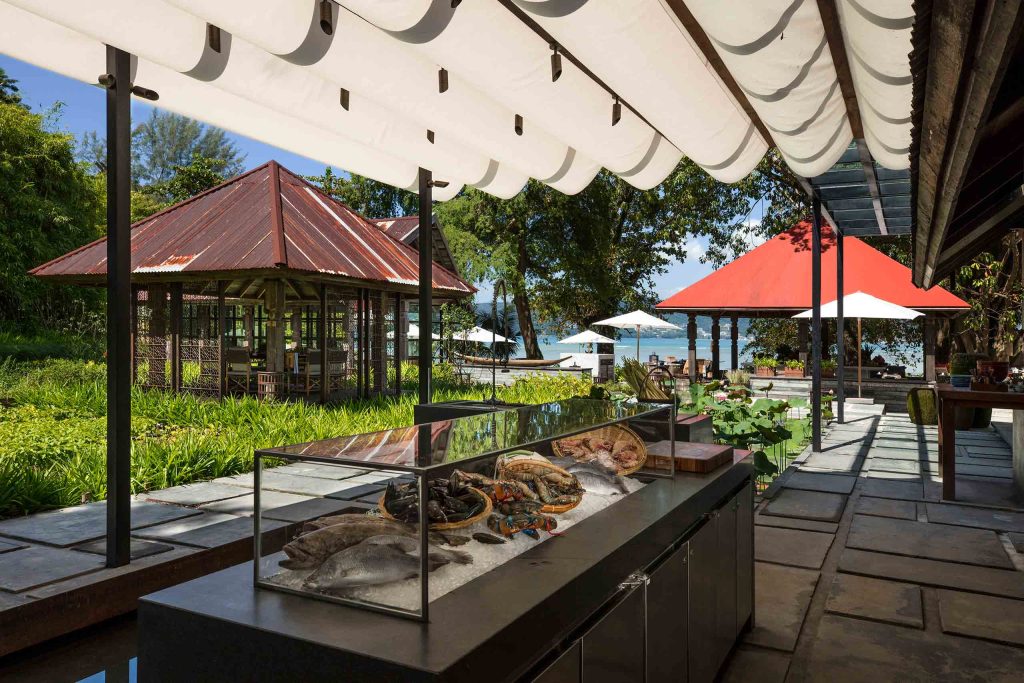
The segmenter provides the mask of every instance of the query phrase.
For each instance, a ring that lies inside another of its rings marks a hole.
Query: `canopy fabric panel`
[[[418,284],[418,253],[345,205],[323,194],[308,182],[272,161],[188,200],[178,203],[131,226],[132,275],[183,274],[224,274],[232,271],[289,273],[296,271],[363,282],[414,287]],[[32,275],[81,283],[101,282],[106,273],[106,240],[99,240],[33,269]],[[433,286],[442,296],[466,296],[476,289],[436,263],[433,268]]]
[[[864,137],[874,159],[885,168],[897,170],[909,169],[912,97],[912,77],[909,56],[912,48],[911,35],[915,15],[912,0],[835,0],[841,21],[844,42],[857,95],[859,109],[864,129]]]
[[[425,168],[450,185],[435,188],[434,199],[451,198],[466,184],[508,199],[533,178],[568,194],[582,191],[603,167],[641,189],[654,188],[673,171],[684,154],[721,181],[734,182],[749,174],[773,143],[796,174],[819,176],[839,158],[852,136],[847,108],[856,98],[869,150],[883,168],[906,169],[910,120],[909,38],[912,0],[838,0],[826,24],[814,0],[589,0],[493,0],[489,2],[452,2],[448,0],[96,0],[86,4],[65,0],[0,0],[0,52],[91,84],[105,71],[105,45],[115,46],[135,56],[134,83],[160,94],[159,106],[389,184],[416,191],[417,168]],[[851,73],[832,63],[839,22]]]
[[[762,121],[770,130],[781,153],[791,168],[803,177],[813,177],[823,173],[835,163],[853,138],[838,78],[817,4],[810,0],[688,0],[687,5],[711,39],[717,52],[744,91]]]
[[[811,274],[812,260],[810,223],[803,222],[782,233],[658,304],[657,309],[663,312],[734,312],[739,314],[789,316],[812,307]],[[970,308],[966,302],[941,287],[924,290],[911,284],[910,269],[856,238],[846,237],[844,241],[844,295],[860,291],[907,308],[924,311],[959,312]],[[834,234],[827,227],[822,233],[822,252],[821,297],[826,301],[836,299],[836,251]]]

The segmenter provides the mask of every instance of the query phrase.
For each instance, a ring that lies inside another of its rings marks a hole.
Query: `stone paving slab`
[[[22,592],[45,584],[67,579],[103,568],[104,559],[95,555],[67,550],[34,546],[0,555],[0,589],[12,592]]]
[[[173,546],[167,544],[144,540],[137,538],[130,538],[130,557],[132,561],[172,550]],[[72,550],[100,555],[105,558],[107,550],[107,544],[106,539],[101,539],[72,547]]]
[[[271,470],[263,473],[261,479],[261,487],[264,492],[271,491],[311,496],[324,496],[357,485],[358,477],[353,476],[340,480],[291,474]],[[249,489],[253,488],[253,473],[233,477],[217,479],[213,482],[236,486],[242,486]]]
[[[824,522],[794,518],[765,515],[758,513],[755,516],[755,524],[764,526],[785,528],[834,534],[838,529],[838,524],[829,522]]]
[[[734,652],[727,668],[720,679],[721,683],[784,683],[790,662],[790,657],[780,652],[766,649],[740,646]]]
[[[1012,458],[1012,452],[1011,448],[1005,445],[995,445],[991,446],[985,445],[981,445],[965,444],[965,448],[970,456],[990,457],[995,456],[1002,457],[1008,460]],[[1003,440],[999,439],[1000,443]]]
[[[225,516],[229,519],[201,526],[172,535],[163,536],[165,539],[176,544],[185,545],[201,548],[214,548],[252,537],[254,529],[252,518],[246,517]],[[261,532],[265,533],[288,525],[280,520],[262,519],[261,524]]]
[[[343,500],[354,500],[369,495],[378,494],[386,489],[386,484],[382,483],[373,483],[371,484],[358,484],[349,488],[329,494],[329,498],[335,498]]]
[[[0,536],[7,536],[43,544],[61,547],[68,547],[104,537],[106,533],[106,501],[100,501],[39,514],[11,519],[0,522]],[[197,510],[171,505],[134,500],[131,504],[131,514],[132,530],[198,514]]]
[[[26,547],[26,545],[22,543],[4,541],[0,541],[0,553],[4,553],[9,552],[20,549]]]
[[[31,602],[32,598],[30,596],[8,593],[0,591],[0,611],[6,610],[15,607]]]
[[[900,499],[909,500],[923,500],[923,486],[919,477],[917,481],[910,481],[901,479],[867,478],[861,485],[860,494],[875,497]]]
[[[931,559],[1002,568],[1013,569],[1013,565],[995,532],[985,530],[862,515],[854,515],[847,540],[846,547]]]
[[[833,455],[823,453],[819,454],[811,454],[798,466],[801,471],[820,471],[836,473],[851,473],[856,474],[860,469],[864,460],[863,456],[851,455]]]
[[[117,568],[108,568],[104,567],[97,571],[79,575],[75,577],[49,584],[31,590],[26,594],[33,598],[44,599],[65,595],[68,593],[85,587],[103,583],[121,576],[148,573],[152,568],[167,564],[196,553],[197,549],[177,546],[173,550],[158,555],[146,557]]]
[[[919,682],[934,681],[952,682],[983,681],[990,683],[1020,683],[1020,673],[1024,668],[1024,650],[987,642],[951,637],[935,633],[875,622],[827,614],[822,617],[808,658],[805,680],[875,683],[894,680]]]
[[[863,495],[858,498],[855,509],[855,513],[885,517],[910,520],[917,520],[917,505],[912,501],[869,497]]]
[[[920,628],[924,628],[924,621],[920,586],[916,585],[848,574],[838,574],[833,581],[827,600],[825,608],[827,612]]]
[[[843,494],[851,493],[858,478],[853,476],[825,473],[817,473],[801,471],[790,472],[781,486],[787,488]]]
[[[876,459],[899,460],[917,463],[921,461],[920,454],[914,450],[908,449],[880,448],[871,448],[869,454],[870,459]]]
[[[929,522],[994,530],[999,531],[1024,533],[1024,512],[1019,512],[935,503],[926,503],[925,508]]]
[[[253,512],[255,499],[253,493],[201,506],[202,511],[220,512],[240,516],[251,516]],[[263,514],[275,508],[313,499],[312,497],[288,493],[272,491],[263,491],[261,495],[261,505]]]
[[[755,525],[755,560],[762,562],[766,562],[810,569],[820,569],[835,537],[831,534],[766,526]]]
[[[745,643],[791,652],[795,649],[798,637],[819,576],[817,571],[757,562],[755,566],[755,626],[744,638]]]
[[[334,465],[316,462],[296,462],[273,469],[278,473],[340,480],[366,473],[365,469],[342,465]]]
[[[1007,466],[991,466],[973,463],[974,462],[956,463],[956,473],[958,477],[962,475],[990,478],[1003,479],[1012,479],[1013,475],[1013,471],[1011,467]]]
[[[1011,479],[1000,479],[988,477],[981,478],[962,474],[958,471],[956,497],[958,502],[965,503],[973,503],[1018,509],[1024,509],[1024,504]]]
[[[1019,553],[1024,554],[1024,534],[1018,533],[1007,533],[1008,538],[1015,549]]]
[[[838,494],[813,491],[805,491],[793,489],[782,489],[762,510],[763,514],[774,515],[830,522],[838,522],[842,515],[846,501],[846,496]]]
[[[295,523],[315,519],[319,517],[343,513],[348,511],[357,512],[366,512],[367,506],[355,502],[330,498],[315,498],[267,510],[262,516],[263,518]]]
[[[942,632],[1024,646],[1024,601],[990,596],[982,596],[950,590],[938,590],[939,610]],[[1020,673],[1024,677],[1024,668]]]
[[[140,530],[133,535],[154,540],[162,540],[172,542],[177,542],[176,538],[182,534],[203,527],[239,518],[234,515],[205,511],[199,515],[174,521]],[[249,524],[251,528],[251,520]]]
[[[917,460],[907,459],[893,459],[881,457],[870,457],[866,462],[865,466],[868,471],[886,471],[916,475],[920,475],[921,471],[921,465]]]
[[[184,485],[142,494],[138,498],[159,502],[171,503],[179,505],[194,506],[244,495],[248,491],[239,487],[211,481]]]

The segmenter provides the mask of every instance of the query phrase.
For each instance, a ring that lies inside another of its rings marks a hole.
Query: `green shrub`
[[[803,361],[796,359],[790,359],[785,362],[785,368],[790,369],[798,370],[802,370],[806,367]]]
[[[909,390],[907,396],[907,410],[912,423],[918,425],[938,425],[936,393],[930,388],[920,387]]]
[[[779,363],[777,359],[770,357],[756,357],[752,360],[755,367],[762,367],[774,369],[777,368]]]

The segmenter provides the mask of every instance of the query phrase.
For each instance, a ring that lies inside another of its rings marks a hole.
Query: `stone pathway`
[[[958,432],[957,475],[959,501],[942,503],[935,427],[916,427],[902,414],[852,416],[848,411],[848,423],[830,427],[820,453],[804,452],[771,487],[755,512],[756,625],[735,652],[722,678],[727,681],[934,681],[1024,681],[1024,503],[1013,494],[1009,447],[994,429]]]

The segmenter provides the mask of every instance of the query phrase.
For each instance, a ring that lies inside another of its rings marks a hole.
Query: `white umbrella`
[[[861,397],[861,363],[861,318],[876,319],[913,319],[919,317],[924,313],[885,301],[864,292],[859,291],[843,297],[844,318],[849,317],[857,318],[857,328],[858,344],[857,348],[858,368],[858,397]],[[820,314],[822,318],[838,318],[838,301],[832,301],[820,307]],[[793,316],[795,318],[813,318],[813,308]]]
[[[600,343],[614,343],[614,340],[588,329],[575,335],[568,337],[557,342],[559,344],[577,344]]]
[[[419,334],[420,332],[418,326],[415,324],[410,323],[407,335],[407,339],[419,339]],[[436,334],[431,333],[431,338],[434,340],[438,340],[441,338]],[[395,334],[394,332],[389,332],[387,336],[390,338],[394,338]]]
[[[642,311],[638,310],[597,322],[594,325],[605,325],[623,329],[635,329],[637,342],[637,359],[639,362],[640,352],[640,332],[641,328],[660,329],[681,329],[680,327]]]
[[[508,342],[507,338],[494,332],[492,340],[492,332],[475,325],[472,329],[460,332],[453,335],[453,339],[460,341],[483,343],[500,342]]]

